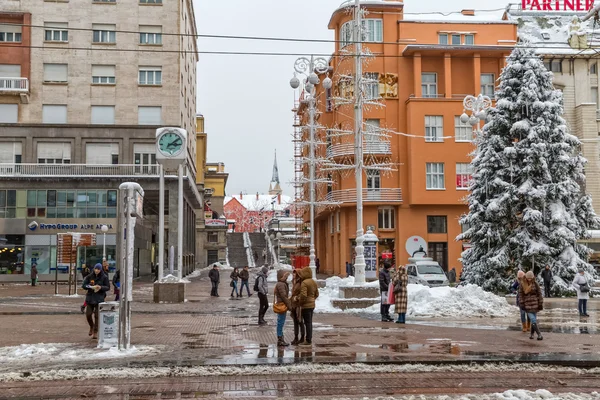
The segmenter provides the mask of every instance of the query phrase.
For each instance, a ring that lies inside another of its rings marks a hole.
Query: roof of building
[[[504,10],[481,11],[473,10],[468,14],[464,14],[460,11],[446,13],[442,12],[426,13],[415,14],[417,13],[404,12],[403,21],[413,22],[436,23],[470,23],[483,24],[487,23],[510,24],[514,24],[514,21],[507,20],[503,20]]]
[[[283,211],[294,202],[291,197],[284,195],[280,195],[281,203],[278,202],[278,195],[258,194],[241,194],[243,195],[226,196],[224,200],[224,206],[234,199],[235,199],[245,208],[249,211]]]

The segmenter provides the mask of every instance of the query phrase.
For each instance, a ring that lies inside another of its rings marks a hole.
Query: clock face
[[[161,135],[158,142],[160,152],[164,155],[169,157],[173,157],[178,155],[182,151],[183,147],[183,139],[178,133],[168,131]]]

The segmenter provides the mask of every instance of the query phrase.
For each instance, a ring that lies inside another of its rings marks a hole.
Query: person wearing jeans
[[[543,300],[542,291],[539,285],[535,280],[535,277],[533,271],[528,271],[525,276],[525,278],[520,282],[519,291],[519,297],[520,307],[526,311],[531,322],[530,339],[534,339],[534,333],[537,333],[537,340],[543,340],[543,337],[539,329],[537,321],[537,313],[543,309]]]
[[[519,295],[519,287],[522,281],[525,277],[525,271],[519,270],[517,274],[517,280],[513,283],[511,287],[513,291],[516,291],[516,305],[519,307],[522,326],[522,332],[528,332],[531,327],[531,322],[527,316],[527,312],[520,306]]]
[[[240,297],[237,286],[239,277],[238,267],[235,267],[230,275],[231,281],[231,285],[232,289],[230,297],[234,298],[234,291],[236,295],[236,297]]]
[[[302,310],[301,313],[306,332],[306,337],[304,342],[299,345],[312,346],[312,331],[313,333],[312,319],[317,297],[318,299],[319,293],[318,287],[312,276],[312,271],[308,266],[298,271],[299,276],[302,281],[300,288],[299,303]]]
[[[94,267],[93,272],[85,278],[82,284],[82,288],[87,290],[86,299],[86,318],[90,327],[89,336],[93,335],[93,339],[97,339],[99,320],[99,312],[98,305],[105,301],[106,294],[110,289],[110,285],[108,277],[102,272],[102,265],[98,263]],[[94,319],[91,318],[93,314]]]
[[[578,310],[580,316],[589,317],[587,313],[587,302],[589,298],[589,285],[585,277],[583,268],[578,268],[578,273],[575,277],[573,281],[572,286],[577,290],[578,304]]]
[[[239,272],[239,277],[241,280],[241,286],[239,292],[239,296],[243,298],[243,291],[244,285],[247,289],[247,291],[248,297],[252,296],[252,293],[250,293],[249,286],[248,281],[249,283],[249,270],[248,266],[244,266],[243,270]]]
[[[219,266],[215,263],[212,267],[214,268],[209,271],[209,276],[211,283],[211,297],[219,297],[218,292],[218,288],[220,280],[220,275],[218,267]]]
[[[258,274],[258,296],[260,301],[258,317],[258,325],[266,325],[267,323],[264,319],[265,314],[269,307],[267,295],[268,291],[267,277],[269,269],[265,266],[261,270]]]
[[[302,280],[300,278],[296,269],[293,270],[291,306],[292,305],[291,311],[291,315],[294,323],[294,339],[291,344],[293,345],[297,345],[304,342],[305,338],[305,329],[304,324],[302,319],[301,308],[299,302],[299,298]]]
[[[287,309],[285,312],[277,314],[277,330],[278,346],[287,346],[290,344],[285,342],[284,337],[283,329],[285,324],[287,314],[287,310],[290,310],[292,306],[290,301],[289,294],[289,286],[287,282],[288,277],[290,273],[280,269],[277,273],[277,277],[278,281],[275,287],[275,302],[280,303],[284,303]]]

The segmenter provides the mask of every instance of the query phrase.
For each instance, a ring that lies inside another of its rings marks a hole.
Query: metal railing
[[[60,176],[69,177],[110,177],[133,176],[144,176],[159,177],[159,169],[157,165],[132,165],[128,164],[106,165],[70,164],[0,164],[0,177],[15,177],[19,178],[36,177],[56,177]]]
[[[386,141],[377,141],[371,142],[367,141],[363,143],[363,154],[379,154],[388,155],[392,154],[390,142]],[[327,148],[327,156],[328,158],[344,156],[350,155],[354,155],[354,144],[350,143],[344,143],[342,144],[336,144],[332,145]]]
[[[402,189],[398,188],[391,188],[369,189],[363,189],[363,201],[368,202],[402,202]],[[336,190],[327,194],[326,199],[328,201],[342,203],[356,202],[356,189],[348,189],[344,190]]]
[[[29,93],[28,78],[3,77],[0,77],[0,92],[17,93]]]

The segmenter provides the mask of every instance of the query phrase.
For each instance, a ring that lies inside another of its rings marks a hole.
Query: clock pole
[[[165,241],[164,237],[165,223],[164,218],[165,196],[164,167],[161,165],[159,165],[160,176],[159,181],[159,226],[158,239],[159,243],[158,254],[158,280],[159,282],[163,279],[164,275],[164,259]]]
[[[178,232],[177,230],[178,237],[177,244],[178,248],[177,255],[178,277],[181,281],[182,277],[183,263],[183,218],[183,171],[184,163],[178,165]]]

